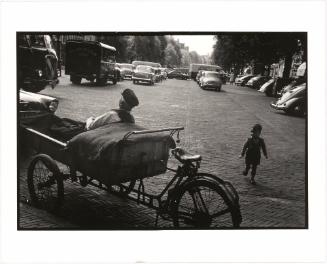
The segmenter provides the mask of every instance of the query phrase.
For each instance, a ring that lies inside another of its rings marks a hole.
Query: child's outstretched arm
[[[267,158],[268,158],[266,146],[264,141],[262,138],[262,144],[261,145],[263,152],[264,156]]]

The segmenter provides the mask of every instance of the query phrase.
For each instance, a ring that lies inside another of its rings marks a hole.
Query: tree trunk
[[[292,62],[293,53],[291,52],[290,52],[286,55],[284,65],[283,78],[285,79],[289,79],[290,73]]]

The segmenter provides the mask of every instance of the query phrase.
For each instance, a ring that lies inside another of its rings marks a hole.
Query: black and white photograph
[[[303,32],[210,32],[210,34],[177,32],[171,33],[85,33],[81,32],[59,33],[31,33],[17,32],[17,79],[19,94],[18,143],[19,167],[19,229],[77,229],[81,230],[172,229],[307,228],[306,140],[307,102],[307,34]]]
[[[1,123],[0,184],[0,263],[291,263],[327,263],[327,254],[326,107],[326,21],[327,0],[261,1],[246,0],[236,1],[143,0],[139,1],[41,1],[9,0],[0,3],[0,119]]]

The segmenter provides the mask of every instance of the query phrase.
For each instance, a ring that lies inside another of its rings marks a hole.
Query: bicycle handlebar
[[[129,132],[124,135],[123,140],[127,140],[130,136],[135,135],[145,134],[161,132],[170,131],[172,135],[178,131],[184,130],[184,127],[176,127],[172,128],[168,128],[153,130],[149,130],[131,131]]]

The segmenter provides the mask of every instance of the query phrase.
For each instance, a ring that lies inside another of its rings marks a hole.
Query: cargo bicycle
[[[199,171],[202,158],[200,155],[194,155],[177,146],[180,141],[180,132],[185,128],[176,127],[151,130],[132,124],[120,123],[86,132],[82,131],[66,137],[54,132],[52,128],[57,122],[62,123],[64,119],[59,118],[54,113],[58,105],[58,100],[52,97],[30,93],[26,95],[21,92],[20,97],[20,122],[19,131],[20,135],[19,150],[24,147],[33,149],[36,153],[29,164],[27,174],[27,184],[32,204],[36,206],[50,210],[60,209],[64,201],[64,182],[68,180],[79,183],[83,187],[90,185],[97,187],[119,196],[130,199],[155,210],[156,214],[155,226],[160,218],[172,221],[175,228],[238,228],[242,220],[238,195],[232,184],[214,175]],[[164,174],[170,180],[158,194],[150,194],[145,178],[157,176],[162,180]],[[176,168],[168,167],[168,160],[178,162]],[[55,109],[50,112],[46,109]]]
[[[160,167],[159,171],[152,172],[152,174],[158,174],[170,171],[175,174],[159,194],[148,194],[143,179],[152,175],[147,172],[147,162],[142,161],[147,154],[143,152],[137,153],[140,157],[139,166],[133,167],[128,173],[133,172],[136,176],[114,181],[107,181],[95,173],[76,166],[73,161],[74,159],[67,149],[68,142],[62,142],[30,127],[23,127],[25,138],[38,152],[29,165],[27,180],[31,201],[37,206],[48,208],[60,208],[64,201],[64,181],[69,179],[83,186],[92,185],[119,196],[130,199],[155,210],[156,214],[155,226],[157,226],[159,217],[173,222],[175,228],[238,228],[242,220],[238,195],[231,183],[211,174],[199,172],[202,156],[192,154],[179,147],[175,147],[170,150],[163,138],[149,147],[161,148],[162,155],[159,157]],[[120,146],[128,144],[127,151],[137,146],[129,143],[131,138],[151,134],[168,132],[170,138],[177,134],[177,142],[179,142],[179,132],[185,128],[181,127],[152,130],[145,130],[127,132],[119,142]],[[180,164],[176,168],[168,168],[167,163],[169,150],[171,154]],[[57,161],[69,167],[69,172],[62,172],[59,168]],[[120,159],[125,160],[124,154],[120,153]],[[113,171],[117,171],[123,168],[119,166]]]

